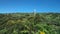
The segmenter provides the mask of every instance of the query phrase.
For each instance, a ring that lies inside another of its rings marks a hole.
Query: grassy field
[[[38,13],[34,15],[33,13],[11,13],[7,14],[0,14],[0,34],[60,34],[60,13]]]

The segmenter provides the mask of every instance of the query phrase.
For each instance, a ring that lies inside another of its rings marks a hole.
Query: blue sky
[[[60,0],[0,0],[0,13],[8,13],[21,12],[33,12],[33,11],[35,8],[37,12],[58,12],[59,14],[60,10]]]

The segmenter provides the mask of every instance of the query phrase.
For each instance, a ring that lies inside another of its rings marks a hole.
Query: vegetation
[[[33,13],[13,13],[11,14],[0,14],[0,34],[60,34],[60,14],[58,13],[39,13],[35,14],[35,17]]]

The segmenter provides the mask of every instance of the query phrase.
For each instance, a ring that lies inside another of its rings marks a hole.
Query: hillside
[[[60,34],[60,13],[39,13],[35,14],[35,17],[33,13],[13,13],[11,14],[0,14],[0,34]]]

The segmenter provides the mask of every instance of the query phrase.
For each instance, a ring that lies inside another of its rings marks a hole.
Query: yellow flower
[[[40,34],[45,34],[45,32],[40,32]]]

